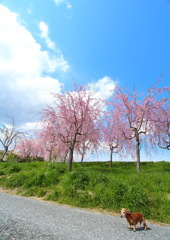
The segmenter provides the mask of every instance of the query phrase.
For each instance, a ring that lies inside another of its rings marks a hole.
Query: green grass
[[[13,189],[17,189],[18,193],[27,196],[31,196],[42,197],[47,200],[79,207],[88,208],[97,208],[104,209],[108,211],[113,211],[120,212],[120,208],[124,207],[129,209],[133,212],[138,211],[143,213],[147,219],[148,219],[170,224],[170,162],[145,162],[141,163],[141,172],[137,174],[135,163],[129,162],[114,162],[112,168],[109,168],[109,163],[98,162],[84,163],[82,168],[79,163],[73,163],[73,172],[68,172],[66,164],[62,163],[35,162],[25,163],[18,163],[6,162],[4,163],[0,163],[0,186],[4,188]]]

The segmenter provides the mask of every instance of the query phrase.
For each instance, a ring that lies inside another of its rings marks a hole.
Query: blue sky
[[[135,88],[139,91],[145,91],[161,76],[160,86],[170,86],[170,1],[166,0],[71,0],[0,0],[0,113],[1,121],[6,124],[9,120],[8,115],[14,117],[16,124],[24,129],[32,128],[36,123],[39,116],[37,112],[51,101],[49,92],[61,92],[62,88],[68,90],[72,88],[73,83],[86,85],[91,84],[105,100],[109,95],[110,88],[114,88],[116,83],[123,87]]]

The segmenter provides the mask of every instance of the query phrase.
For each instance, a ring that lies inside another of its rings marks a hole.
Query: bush
[[[44,158],[40,157],[27,157],[21,158],[23,157],[18,157],[18,162],[22,163],[33,162],[44,162]]]

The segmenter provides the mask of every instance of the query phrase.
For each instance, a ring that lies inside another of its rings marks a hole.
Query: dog
[[[144,230],[148,230],[147,229],[146,221],[143,214],[138,212],[134,213],[132,213],[128,210],[124,208],[122,208],[121,211],[121,217],[125,217],[127,220],[127,221],[129,224],[128,228],[131,228],[131,225],[135,226],[133,228],[134,233],[136,230],[136,226],[138,223],[139,222],[141,226],[141,223],[143,223]]]

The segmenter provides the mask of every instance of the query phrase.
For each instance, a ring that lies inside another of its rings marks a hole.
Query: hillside
[[[112,168],[109,168],[109,162],[97,162],[83,163],[82,168],[79,163],[73,163],[73,172],[68,172],[67,168],[67,164],[59,163],[38,162],[22,163],[16,163],[6,162],[4,163],[0,163],[0,186],[5,189],[14,189],[17,194],[27,196],[33,196],[40,197],[46,200],[53,201],[64,204],[86,208],[101,209],[110,212],[120,212],[120,208],[124,207],[131,210],[132,212],[139,211],[141,212],[149,219],[164,223],[170,224],[170,162],[145,162],[141,163],[141,172],[137,174],[135,163],[129,162],[114,162]]]

